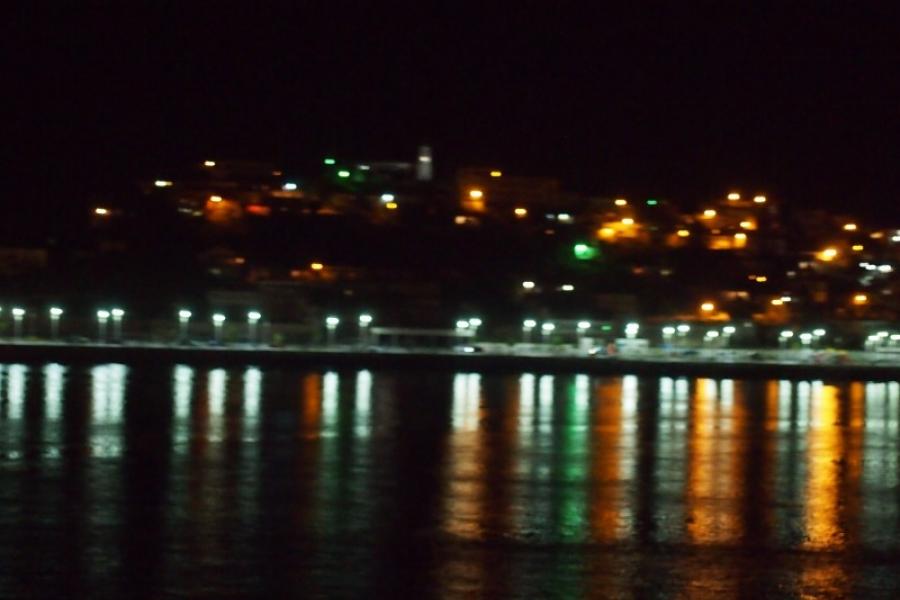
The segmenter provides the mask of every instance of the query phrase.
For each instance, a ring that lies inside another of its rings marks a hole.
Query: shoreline
[[[713,377],[748,379],[822,379],[888,381],[900,380],[900,364],[823,364],[770,360],[710,361],[701,357],[681,358],[652,357],[600,358],[573,355],[473,353],[387,349],[371,350],[352,347],[326,348],[281,348],[238,346],[208,347],[137,344],[74,344],[19,342],[2,342],[0,346],[0,362],[11,363],[58,362],[76,364],[104,362],[118,362],[126,364],[153,363],[220,365],[269,365],[334,369],[351,368],[492,372],[579,373],[605,375],[635,375]]]

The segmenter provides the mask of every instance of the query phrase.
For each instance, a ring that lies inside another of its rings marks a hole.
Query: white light
[[[335,327],[339,324],[340,320],[338,317],[334,316],[328,316],[326,319],[326,325],[330,327]]]
[[[900,341],[900,334],[892,334],[889,338],[893,341]]]
[[[391,202],[395,200],[395,198],[394,194],[390,193],[383,193],[380,197],[381,202]]]
[[[731,335],[731,334],[735,333],[736,329],[734,326],[726,326],[724,327],[723,328],[723,333],[727,335]]]
[[[557,215],[557,219],[561,222],[571,222],[572,218],[570,214],[566,213],[560,213]]]
[[[542,331],[549,332],[554,330],[555,328],[555,324],[548,322],[547,323],[543,323],[541,327]]]
[[[818,328],[813,331],[814,336],[821,337],[826,334],[826,330],[822,328]]]
[[[373,319],[372,315],[366,314],[361,314],[359,317],[359,323],[362,325],[367,325],[371,323]]]
[[[574,291],[574,286],[570,284],[563,284],[560,289],[563,291],[568,292]]]
[[[471,326],[474,327],[478,327],[482,325],[482,320],[479,318],[470,318],[468,321]]]
[[[216,162],[212,160],[205,160],[203,164],[206,167],[212,167],[216,166]]]
[[[115,308],[110,311],[113,318],[121,318],[125,315],[124,310],[123,310],[119,308]]]
[[[803,343],[807,343],[811,341],[813,337],[814,336],[810,333],[801,333],[799,337]]]
[[[690,326],[686,324],[682,324],[677,326],[677,331],[680,333],[686,333],[690,331]]]
[[[591,325],[590,322],[586,321],[579,321],[577,324],[577,328],[582,331],[589,329]]]
[[[662,332],[665,335],[672,335],[676,332],[676,328],[672,326],[663,327]]]
[[[706,333],[706,337],[711,338],[715,338],[719,337],[719,332],[717,331],[709,331]]]
[[[248,321],[252,322],[256,322],[260,320],[261,318],[261,313],[257,311],[249,311],[247,317],[248,317]]]
[[[533,329],[537,324],[536,320],[532,319],[527,319],[523,321],[523,327],[527,329]]]
[[[459,329],[466,329],[470,326],[469,325],[468,321],[464,320],[458,320],[456,323],[456,327]]]
[[[215,313],[212,317],[213,322],[217,325],[219,325],[223,324],[226,319],[225,315],[224,315],[220,313]]]
[[[783,338],[789,338],[793,337],[794,333],[792,331],[786,330],[781,332],[780,336]]]
[[[430,163],[432,159],[431,158],[430,156],[419,156],[418,159],[420,162],[425,163]]]
[[[535,287],[535,283],[534,282],[529,280],[530,281],[523,281],[521,285],[524,289],[528,289],[529,290],[534,288]]]
[[[298,189],[298,185],[296,183],[290,182],[286,182],[282,187],[283,190],[288,191],[294,191]]]
[[[186,320],[191,318],[192,314],[193,313],[189,310],[181,309],[183,310],[179,310],[178,315],[180,319]]]
[[[25,314],[25,310],[21,308],[17,307],[16,307],[12,309],[12,315],[16,318],[22,318]]]
[[[365,164],[360,164],[362,165],[358,165],[359,170],[364,171],[369,171],[371,167],[370,166]]]
[[[883,264],[883,265],[878,266],[877,270],[882,273],[889,273],[893,271],[893,267],[892,266],[887,264]]]
[[[881,331],[877,333],[877,336],[880,338],[885,338],[889,336],[889,332],[885,331]]]
[[[51,317],[58,317],[62,315],[64,310],[58,307],[51,307],[49,310]]]
[[[108,319],[110,315],[109,311],[105,310],[99,310],[98,309],[97,314],[98,319],[104,320]]]
[[[174,184],[170,181],[166,180],[156,180],[154,183],[155,186],[160,188],[173,186],[172,185]]]
[[[892,242],[900,242],[900,235],[895,235],[890,238]]]

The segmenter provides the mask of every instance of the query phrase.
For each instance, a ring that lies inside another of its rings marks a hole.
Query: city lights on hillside
[[[832,247],[828,247],[819,252],[817,256],[821,261],[826,262],[830,262],[834,260],[838,255],[838,250]]]

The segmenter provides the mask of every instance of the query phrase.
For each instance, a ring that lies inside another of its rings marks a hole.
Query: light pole
[[[793,331],[785,330],[780,333],[779,340],[779,344],[782,349],[786,348],[789,341],[794,335]]]
[[[63,313],[63,309],[56,307],[51,307],[49,311],[51,330],[51,339],[55,341],[59,338],[59,322],[61,317]]]
[[[330,346],[334,345],[335,341],[336,334],[336,330],[340,322],[339,318],[335,316],[326,316],[327,344]]]
[[[584,336],[587,330],[591,327],[591,322],[583,320],[577,323],[576,328],[577,335],[579,347],[581,346]]]
[[[106,310],[102,309],[97,311],[96,315],[98,320],[98,342],[105,343],[106,339],[106,335],[107,323],[110,317],[110,312]]]
[[[122,342],[122,322],[125,312],[120,308],[114,308],[110,311],[113,321],[113,337],[115,342]]]
[[[815,336],[816,347],[821,347],[822,341],[827,331],[823,328],[818,328],[813,331],[813,335]]]
[[[676,332],[676,328],[673,326],[663,326],[662,331],[663,341],[664,345],[670,345],[673,337]]]
[[[225,315],[220,313],[215,313],[212,317],[214,328],[214,340],[217,345],[222,343],[222,332],[224,323],[226,319]]]
[[[457,320],[456,325],[456,332],[458,339],[463,337],[461,334],[469,328],[469,321],[460,319],[462,320]],[[459,341],[463,341],[460,339],[456,340]]]
[[[188,333],[189,323],[192,313],[190,310],[182,309],[178,311],[179,327],[179,340],[182,344],[188,341]]]
[[[690,332],[690,326],[686,324],[679,324],[676,329],[680,343],[683,346],[687,344],[685,343],[687,334]]]
[[[261,313],[257,311],[249,311],[247,315],[248,337],[248,344],[255,344],[257,336],[257,327],[258,323],[261,318]]]
[[[16,307],[11,310],[13,316],[14,322],[14,337],[17,341],[21,338],[22,334],[22,322],[24,318],[25,314],[25,309],[18,307]]]
[[[555,324],[551,322],[546,322],[541,325],[542,341],[545,345],[555,329]]]
[[[532,332],[537,325],[536,320],[532,319],[525,319],[522,326],[523,340],[524,343],[531,343]]]
[[[722,331],[723,335],[723,342],[726,348],[730,346],[730,340],[732,335],[736,332],[736,328],[733,326],[725,326]]]
[[[368,329],[374,318],[369,314],[360,314],[358,318],[359,332],[359,341],[360,345],[368,345]]]
[[[627,339],[636,339],[640,327],[638,323],[634,322],[629,322],[631,323],[626,324],[625,330],[625,334]]]
[[[803,347],[808,348],[811,344],[814,337],[812,333],[803,332],[799,336],[799,338]]]
[[[478,332],[478,328],[482,325],[482,319],[475,317],[477,318],[472,318],[468,319],[468,323],[472,330],[472,340],[475,341]]]

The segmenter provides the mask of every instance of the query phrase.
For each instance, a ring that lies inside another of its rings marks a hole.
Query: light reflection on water
[[[258,368],[200,369],[184,365],[158,369],[109,364],[90,366],[0,364],[0,528],[13,542],[0,548],[0,598],[33,589],[50,596],[65,580],[73,597],[121,594],[134,581],[193,597],[303,589],[322,596],[373,591],[389,596],[406,580],[433,595],[543,595],[548,585],[567,596],[598,588],[610,595],[638,595],[653,588],[691,597],[833,595],[897,590],[900,553],[900,387],[897,382],[749,381],[535,374],[516,375],[269,371]],[[352,562],[355,578],[345,576],[346,561]]]

